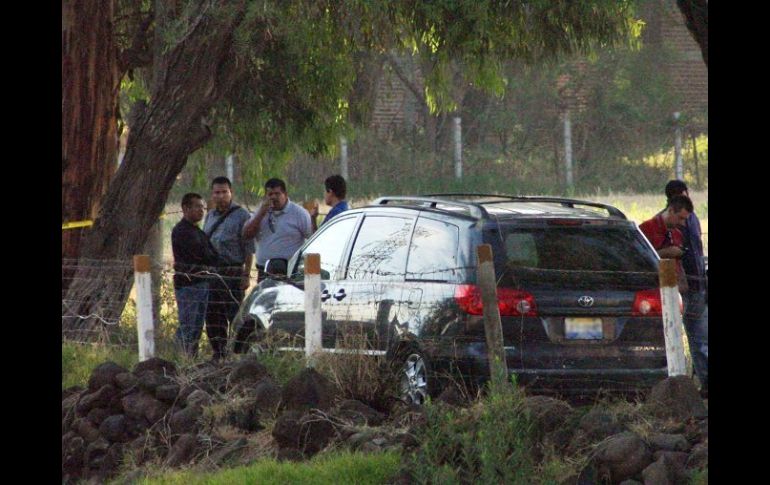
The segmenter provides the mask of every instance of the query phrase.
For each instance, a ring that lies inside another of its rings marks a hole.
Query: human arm
[[[265,199],[257,212],[248,220],[244,223],[242,231],[242,237],[246,240],[254,238],[258,238],[261,224],[262,221],[267,214],[270,205],[268,200]]]

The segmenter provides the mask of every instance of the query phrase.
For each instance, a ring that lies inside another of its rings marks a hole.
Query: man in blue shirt
[[[692,356],[695,372],[701,383],[702,391],[707,394],[708,390],[708,315],[706,303],[706,283],[705,264],[699,219],[693,210],[688,217],[685,224],[681,229],[684,253],[681,260],[684,271],[687,277],[688,289],[682,294],[685,309],[683,321],[687,335]],[[682,180],[672,180],[664,187],[668,202],[673,197],[679,195],[689,196],[687,186]]]
[[[324,182],[325,186],[324,203],[332,208],[323,220],[322,224],[327,222],[337,215],[349,209],[349,205],[345,199],[346,195],[346,180],[340,175],[331,175]],[[318,229],[316,220],[318,215],[317,205],[311,213],[311,220],[314,232]]]

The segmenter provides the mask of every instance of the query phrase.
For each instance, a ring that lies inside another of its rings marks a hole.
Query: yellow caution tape
[[[85,221],[80,221],[64,223],[62,225],[62,230],[69,229],[84,227],[89,227],[93,225],[93,221],[87,220]]]

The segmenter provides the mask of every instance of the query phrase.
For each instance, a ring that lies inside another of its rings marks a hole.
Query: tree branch
[[[385,57],[387,61],[392,67],[396,75],[402,82],[413,94],[418,101],[423,105],[427,105],[427,102],[423,93],[418,88],[415,83],[410,80],[405,74],[398,64],[397,60],[395,58],[391,53],[387,53]]]

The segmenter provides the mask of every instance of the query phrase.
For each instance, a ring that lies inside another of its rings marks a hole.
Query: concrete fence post
[[[151,263],[149,255],[135,255],[133,259],[134,263],[136,295],[137,299],[137,325],[139,352],[139,361],[141,362],[154,357],[155,351],[152,296]]]
[[[572,157],[572,132],[570,114],[568,108],[564,113],[564,151],[565,173],[566,185],[569,191],[574,188],[574,181]]]
[[[454,149],[454,166],[455,178],[458,180],[462,179],[462,134],[461,117],[453,117]]]
[[[346,181],[349,180],[348,157],[348,142],[345,136],[340,136],[340,174]]]
[[[506,363],[501,320],[498,303],[494,265],[491,244],[482,244],[477,247],[478,268],[477,273],[478,286],[480,287],[482,300],[485,332],[490,369],[491,381],[494,386],[503,386],[507,381],[508,375]]]
[[[682,149],[682,131],[680,123],[680,112],[675,112],[673,115],[675,126],[675,171],[676,179],[680,180],[684,180]]]
[[[659,267],[659,275],[665,343],[668,373],[669,376],[688,375],[687,364],[685,356],[685,347],[682,315],[680,309],[680,299],[677,282],[676,260],[670,259],[661,259]]]
[[[304,281],[304,285],[305,329],[305,350],[307,365],[309,367],[313,367],[315,363],[316,354],[322,352],[321,297],[320,262],[320,254],[305,254]]]

